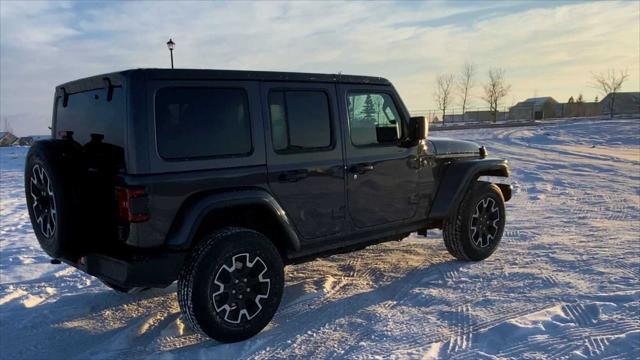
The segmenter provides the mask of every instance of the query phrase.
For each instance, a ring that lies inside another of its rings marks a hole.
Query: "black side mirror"
[[[428,122],[424,116],[417,116],[415,117],[411,117],[409,122],[410,140],[415,141],[426,139],[428,132]]]

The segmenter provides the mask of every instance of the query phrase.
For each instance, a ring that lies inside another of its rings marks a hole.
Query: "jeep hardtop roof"
[[[146,79],[167,80],[179,79],[184,80],[246,80],[296,82],[319,82],[361,84],[390,85],[388,80],[381,77],[335,74],[263,71],[239,70],[193,69],[173,69],[139,68],[98,75],[80,79],[62,84],[56,88],[60,89],[64,88],[65,93],[71,94],[105,87],[105,78],[114,86],[122,85],[123,78],[134,76],[140,76]]]

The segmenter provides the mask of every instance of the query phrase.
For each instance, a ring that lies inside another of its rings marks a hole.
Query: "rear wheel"
[[[503,232],[506,218],[505,214],[504,199],[497,185],[486,182],[477,182],[470,188],[456,212],[444,222],[443,235],[445,245],[450,254],[460,260],[470,261],[477,261],[486,259],[498,248]]]
[[[282,295],[284,283],[283,263],[278,251],[268,238],[253,230],[242,228],[227,228],[207,236],[194,250],[185,263],[178,280],[178,301],[183,314],[194,329],[222,342],[234,342],[246,339],[260,332],[271,320],[278,308]]]

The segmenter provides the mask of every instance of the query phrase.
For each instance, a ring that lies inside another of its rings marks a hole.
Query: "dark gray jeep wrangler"
[[[82,79],[57,86],[54,99],[52,139],[35,143],[29,151],[25,172],[26,201],[34,231],[43,249],[57,262],[63,261],[96,277],[115,290],[127,292],[152,287],[165,287],[178,280],[178,303],[193,328],[219,341],[234,342],[253,336],[269,323],[280,303],[284,282],[283,265],[306,261],[316,257],[353,250],[384,241],[401,240],[413,232],[424,234],[428,228],[442,228],[446,249],[457,259],[476,261],[489,257],[499,245],[505,223],[505,203],[511,196],[511,186],[478,180],[482,176],[506,177],[510,174],[505,160],[487,158],[487,150],[473,143],[446,139],[427,138],[428,125],[423,117],[410,117],[394,87],[384,78],[341,75],[241,71],[136,69]]]

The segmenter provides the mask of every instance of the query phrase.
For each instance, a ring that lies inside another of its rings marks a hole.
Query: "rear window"
[[[155,105],[156,131],[159,155],[166,159],[180,159],[245,155],[251,152],[252,147],[251,140],[249,110],[247,94],[243,89],[233,88],[178,87],[161,88],[156,94]]]
[[[124,92],[121,86],[113,89],[112,99],[107,101],[105,89],[97,89],[71,94],[68,99],[68,103],[64,107],[62,96],[58,97],[56,109],[55,129],[58,133],[64,131],[72,131],[74,140],[85,146],[91,140],[91,134],[103,136],[103,142],[124,148],[124,128],[126,116],[124,105]]]

